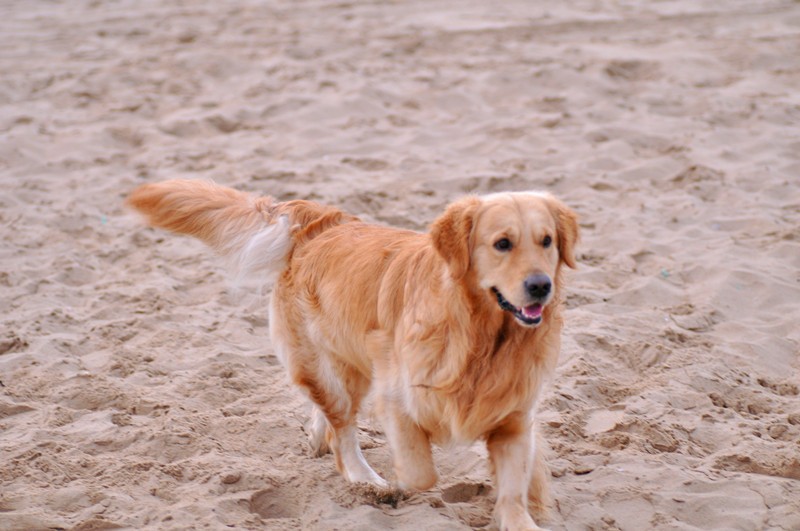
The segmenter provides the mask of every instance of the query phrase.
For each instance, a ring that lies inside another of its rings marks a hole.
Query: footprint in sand
[[[264,519],[297,518],[301,516],[303,512],[303,503],[299,500],[298,495],[291,487],[283,485],[274,485],[258,491],[251,496],[249,506],[249,510]]]
[[[470,483],[462,482],[443,489],[442,490],[442,500],[446,503],[463,503],[468,502],[478,495],[483,495],[489,490],[486,485],[479,483]]]
[[[441,500],[447,504],[447,510],[456,518],[468,526],[474,528],[481,528],[487,526],[491,521],[492,508],[493,504],[487,495],[490,490],[488,486],[482,483],[476,483],[462,482],[442,489]]]

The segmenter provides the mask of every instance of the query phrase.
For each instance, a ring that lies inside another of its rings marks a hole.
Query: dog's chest
[[[485,378],[480,375],[467,372],[447,388],[439,387],[433,379],[430,384],[422,383],[413,371],[403,370],[400,385],[405,409],[414,420],[429,433],[433,441],[440,444],[457,443],[469,443],[484,437],[489,433],[500,426],[512,415],[525,414],[531,409],[538,384],[536,376],[518,367],[513,371],[504,371],[500,374],[487,373]]]

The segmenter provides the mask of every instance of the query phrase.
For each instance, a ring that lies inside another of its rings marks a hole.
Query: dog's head
[[[564,204],[547,193],[519,192],[493,194],[481,197],[468,197],[452,204],[432,225],[431,236],[434,246],[447,263],[451,275],[455,281],[472,283],[489,297],[495,300],[498,307],[513,314],[517,322],[525,326],[536,326],[542,322],[544,307],[553,300],[561,264],[575,268],[574,246],[578,238],[577,215]]]

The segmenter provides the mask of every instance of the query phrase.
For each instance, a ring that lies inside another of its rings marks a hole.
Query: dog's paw
[[[403,501],[409,498],[408,493],[396,487],[391,486],[387,487],[382,487],[369,483],[349,483],[346,488],[338,489],[332,493],[332,498],[343,507],[355,507],[366,504],[379,507],[388,505],[395,509]]]
[[[390,489],[390,484],[367,465],[366,468],[357,470],[349,473],[343,473],[348,481],[354,484],[370,485],[377,489]]]
[[[396,487],[390,486],[387,482],[383,481],[384,485],[379,485],[372,483],[353,483],[350,489],[367,503],[374,506],[383,505],[389,505],[396,508],[399,502],[406,499],[408,496],[406,492]]]
[[[545,529],[537,525],[533,518],[521,504],[504,504],[500,503],[495,508],[495,517],[502,531],[541,531]]]
[[[528,522],[523,522],[518,524],[514,524],[506,525],[500,527],[501,531],[549,531],[549,529],[538,526],[532,519]]]

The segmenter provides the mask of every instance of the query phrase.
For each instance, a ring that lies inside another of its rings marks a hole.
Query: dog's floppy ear
[[[557,229],[558,248],[560,260],[574,270],[577,266],[574,253],[575,246],[579,238],[578,217],[576,213],[559,200],[551,196],[548,199],[548,205],[550,210],[556,221]]]
[[[447,263],[453,278],[458,280],[464,277],[469,269],[471,258],[471,236],[475,214],[481,201],[476,197],[466,197],[449,205],[443,214],[433,222],[430,232],[431,239],[435,248]]]

